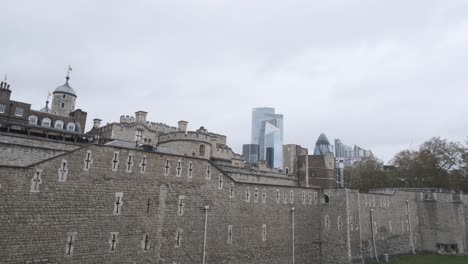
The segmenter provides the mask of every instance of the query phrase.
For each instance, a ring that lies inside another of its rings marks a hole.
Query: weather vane
[[[67,78],[69,78],[69,75],[72,70],[72,67],[69,65],[68,64],[67,71]]]

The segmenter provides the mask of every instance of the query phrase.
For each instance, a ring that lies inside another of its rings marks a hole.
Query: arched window
[[[73,123],[68,123],[67,128],[67,130],[72,131],[76,130],[75,129],[75,124]]]
[[[58,129],[63,129],[64,125],[64,122],[60,120],[56,120],[58,121],[55,121],[55,128]]]
[[[38,116],[31,115],[33,116],[29,116],[29,124],[36,125],[37,125],[38,118],[36,117]]]
[[[44,118],[42,121],[42,126],[50,127],[51,125],[51,120],[48,118]]]
[[[204,145],[200,145],[199,150],[199,156],[204,156],[205,154],[205,146]]]
[[[329,196],[325,194],[323,194],[322,199],[322,203],[327,204],[329,204],[330,200]]]

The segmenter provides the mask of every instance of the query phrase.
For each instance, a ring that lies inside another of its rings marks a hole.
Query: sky
[[[284,144],[300,144],[312,151],[320,132],[325,133],[333,145],[333,138],[339,138],[347,145],[356,144],[371,151],[386,163],[401,149],[414,149],[433,136],[461,142],[468,142],[468,0],[414,0],[410,1],[338,0],[323,1],[309,0],[299,1],[189,0],[81,1],[44,0],[40,1],[8,0],[2,2],[0,21],[0,76],[6,74],[12,90],[12,99],[31,103],[34,110],[42,108],[49,93],[65,82],[67,64],[73,67],[70,84],[78,92],[77,106],[88,113],[87,129],[91,128],[93,118],[100,118],[105,123],[118,121],[120,115],[132,115],[139,110],[147,111],[149,120],[176,126],[178,120],[187,120],[191,131],[203,126],[210,131],[227,135],[229,146],[240,153],[242,144],[250,143],[251,111],[254,107],[274,107],[278,113],[284,114]]]

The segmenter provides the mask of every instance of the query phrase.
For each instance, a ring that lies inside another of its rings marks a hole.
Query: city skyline
[[[0,43],[0,77],[6,75],[20,101],[31,102],[36,110],[43,107],[49,91],[62,84],[68,65],[72,65],[71,84],[78,92],[82,106],[90,113],[89,119],[100,118],[107,122],[117,121],[119,115],[142,110],[148,112],[152,120],[174,125],[179,120],[189,120],[193,128],[204,126],[229,136],[229,143],[240,154],[242,145],[250,141],[250,109],[260,105],[271,106],[286,116],[284,143],[298,143],[312,150],[318,135],[322,132],[369,149],[386,162],[400,150],[416,147],[429,138],[437,136],[465,143],[467,139],[468,123],[463,121],[468,114],[466,103],[468,80],[463,69],[468,68],[468,9],[468,3],[457,1],[395,1],[380,3],[349,1],[324,2],[298,1],[285,2],[257,1],[249,3],[234,2],[217,4],[194,1],[164,3],[149,3],[144,7],[120,1],[101,1],[89,9],[84,3],[52,1],[46,3],[9,1],[2,6],[6,11],[0,18],[0,32],[5,40]]]

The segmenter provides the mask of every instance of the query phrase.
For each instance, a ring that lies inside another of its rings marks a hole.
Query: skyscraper
[[[283,163],[282,159],[283,131],[283,114],[275,114],[275,108],[263,107],[261,108],[254,108],[252,111],[252,123],[251,144],[259,144],[259,160],[267,160],[269,165],[276,168],[281,168]],[[269,153],[267,156],[267,148]]]

